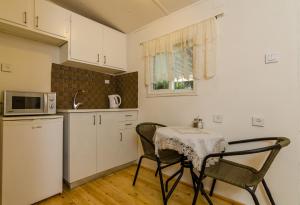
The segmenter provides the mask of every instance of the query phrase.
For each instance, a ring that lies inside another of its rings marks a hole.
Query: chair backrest
[[[138,124],[136,127],[136,131],[140,137],[143,149],[145,154],[147,155],[151,155],[155,154],[155,147],[153,139],[154,136],[157,128],[162,127],[166,127],[166,126],[161,124],[150,122],[146,122],[144,123]]]
[[[290,144],[290,140],[288,138],[282,137],[278,137],[277,139],[276,137],[276,142],[274,146],[273,144],[273,149],[271,151],[262,167],[258,172],[258,176],[260,180],[262,180],[266,174],[274,160],[277,155],[281,149],[282,148],[288,146]]]

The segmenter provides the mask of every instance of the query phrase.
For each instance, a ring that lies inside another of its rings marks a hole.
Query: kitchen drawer
[[[120,118],[121,120],[119,121],[133,121],[137,120],[138,116],[137,118],[137,112],[135,111],[131,111],[129,112],[123,112],[119,115],[121,115]]]
[[[125,122],[120,122],[120,128],[121,130],[126,129],[132,129],[133,128],[134,130],[137,124],[137,121],[123,121]]]

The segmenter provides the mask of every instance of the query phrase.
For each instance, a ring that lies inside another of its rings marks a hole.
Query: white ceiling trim
[[[171,12],[167,9],[166,8],[159,0],[152,0],[154,4],[158,6],[165,15],[167,15]]]

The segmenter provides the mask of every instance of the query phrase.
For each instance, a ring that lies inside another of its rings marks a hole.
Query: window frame
[[[174,85],[175,81],[174,80],[170,82],[169,83],[169,87],[168,89],[164,89],[154,90],[153,87],[153,72],[154,68],[152,65],[151,68],[150,72],[151,80],[150,84],[147,88],[147,97],[157,97],[180,96],[196,96],[197,94],[197,80],[193,78],[193,88],[192,90],[188,89],[174,89]],[[155,62],[153,61],[155,60],[151,60],[151,63]],[[194,49],[193,47],[193,51],[194,53]],[[155,58],[154,56],[153,58]]]

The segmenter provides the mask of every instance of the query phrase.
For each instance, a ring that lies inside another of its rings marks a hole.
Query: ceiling
[[[167,15],[177,10],[199,1],[200,0],[50,0],[61,6],[72,11],[87,17],[101,23],[119,30],[126,33],[130,32],[155,20],[162,17]]]

